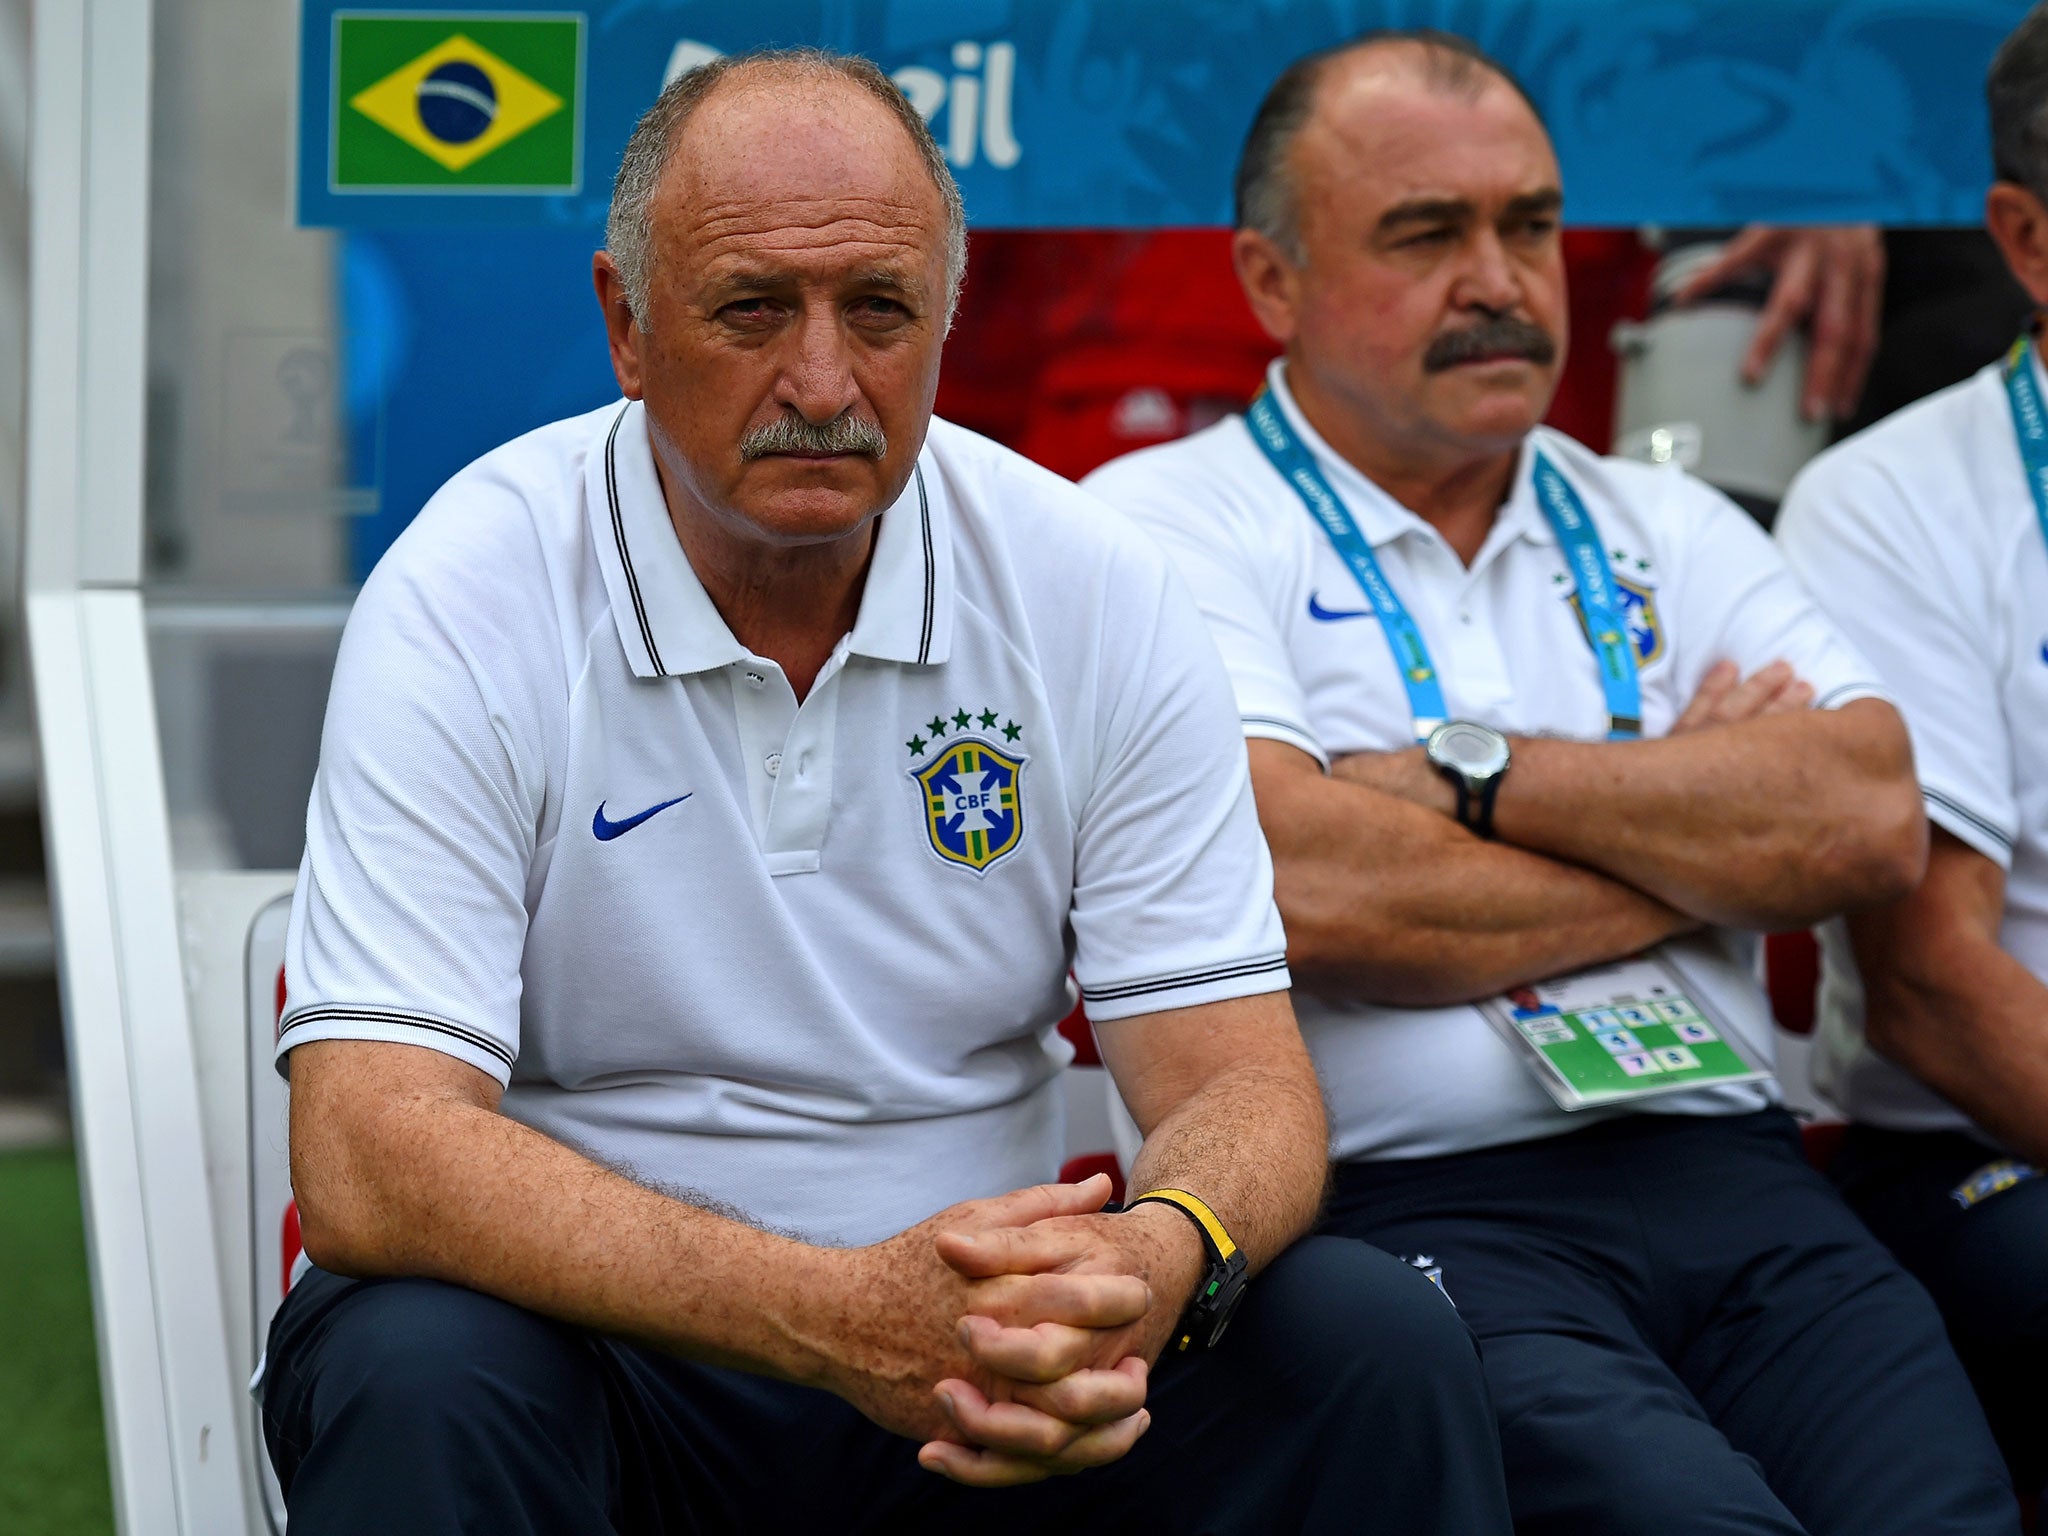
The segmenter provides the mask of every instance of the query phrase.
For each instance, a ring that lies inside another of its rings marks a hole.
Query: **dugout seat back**
[[[281,996],[280,977],[294,871],[192,873],[180,877],[178,889],[181,936],[200,1095],[208,1181],[230,1372],[237,1382],[249,1382],[262,1355],[270,1321],[283,1295],[289,1260],[297,1256],[298,1234],[289,1181],[286,1085],[271,1066]],[[252,1395],[234,1437],[242,1451],[245,1529],[252,1536],[282,1533],[285,1513],[263,1446],[259,1411]]]
[[[249,940],[248,1074],[249,1098],[251,1295],[247,1324],[252,1348],[260,1359],[271,1321],[287,1290],[302,1253],[299,1218],[290,1183],[287,1086],[271,1064],[285,1001],[284,946],[290,898],[278,897],[264,906],[252,921]],[[285,1521],[282,1497],[262,1446],[259,1421],[256,1445],[267,1514],[275,1531],[282,1531]]]

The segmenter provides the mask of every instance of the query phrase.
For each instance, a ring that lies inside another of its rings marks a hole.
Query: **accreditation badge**
[[[1968,1210],[1993,1196],[2041,1175],[2042,1170],[2033,1164],[2013,1158],[2000,1158],[1985,1164],[1950,1191],[1950,1197],[1961,1209]]]
[[[1654,951],[1515,989],[1478,1007],[1559,1106],[1568,1111],[1704,1087],[1761,1080],[1770,1073],[1660,956]]]

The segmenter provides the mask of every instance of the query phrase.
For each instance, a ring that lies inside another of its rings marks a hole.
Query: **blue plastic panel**
[[[1227,220],[1229,171],[1260,94],[1287,60],[1372,26],[1430,24],[1470,35],[1514,68],[1546,113],[1562,157],[1573,222],[1706,224],[1766,218],[1962,224],[1977,219],[1989,166],[1980,86],[1991,52],[2025,9],[2013,0],[1412,0],[592,0],[577,9],[555,0],[496,0],[470,7],[304,0],[297,214],[307,224],[454,224],[597,229],[623,140],[672,67],[720,52],[773,43],[814,43],[875,57],[926,111],[957,170],[973,220],[986,227],[1190,226]],[[578,192],[532,196],[459,183],[400,196],[335,190],[334,134],[358,110],[335,95],[337,17],[382,13],[456,17],[582,14],[584,79],[568,110],[581,113]]]

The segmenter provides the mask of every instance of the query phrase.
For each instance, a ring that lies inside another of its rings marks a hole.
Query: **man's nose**
[[[790,348],[777,384],[776,402],[792,408],[814,424],[822,425],[838,416],[859,399],[860,391],[853,374],[850,342],[834,305],[805,305],[789,335]]]
[[[1505,313],[1518,307],[1524,297],[1520,277],[1497,233],[1486,229],[1470,245],[1469,254],[1453,291],[1454,303],[1497,313]]]

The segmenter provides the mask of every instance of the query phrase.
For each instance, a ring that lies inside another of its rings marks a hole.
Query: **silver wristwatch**
[[[1511,763],[1511,751],[1506,736],[1488,726],[1467,720],[1451,720],[1438,725],[1425,740],[1425,753],[1430,763],[1452,784],[1457,793],[1457,820],[1482,838],[1493,837],[1493,807],[1500,783]]]

